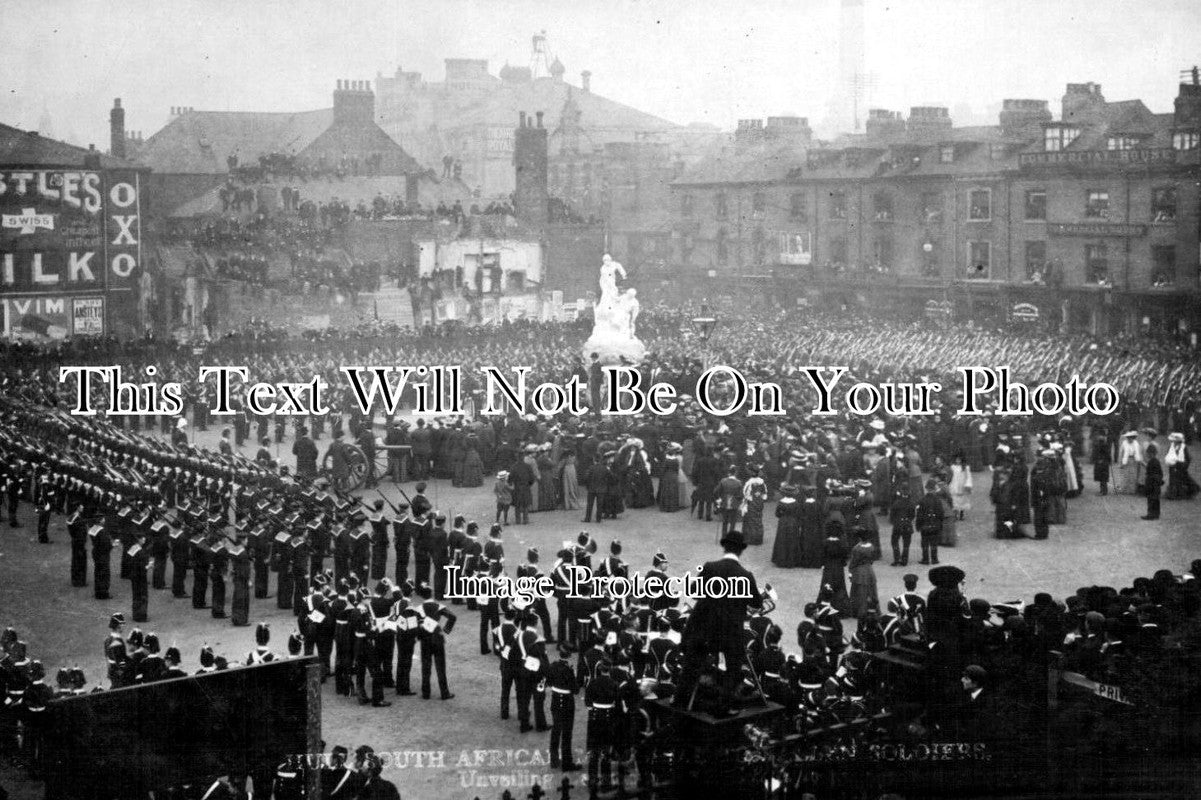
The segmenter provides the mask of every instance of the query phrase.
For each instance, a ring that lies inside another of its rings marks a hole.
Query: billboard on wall
[[[105,297],[132,292],[140,279],[142,262],[141,189],[138,172],[130,170],[102,171],[81,169],[0,169],[0,304],[3,313],[0,334],[10,338],[57,339],[73,335],[99,335],[107,331]]]

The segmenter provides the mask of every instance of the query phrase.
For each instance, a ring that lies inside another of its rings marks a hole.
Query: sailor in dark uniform
[[[134,622],[146,622],[148,618],[148,586],[147,571],[150,565],[150,557],[144,536],[139,534],[128,552],[130,560],[130,567],[129,578],[131,587],[132,603],[132,618]]]
[[[407,503],[401,503],[396,506],[396,516],[391,522],[393,533],[393,541],[396,553],[395,574],[395,585],[400,586],[407,582],[410,556],[410,549],[413,542],[413,535],[416,525],[407,514],[409,507]]]
[[[215,532],[210,536],[208,548],[210,555],[210,575],[212,604],[211,605],[211,616],[215,619],[222,619],[226,617],[226,583],[225,578],[229,557],[225,547],[224,537]]]
[[[374,581],[381,581],[386,576],[386,565],[390,543],[388,532],[391,525],[391,520],[387,519],[383,512],[384,506],[384,499],[376,499],[373,505],[373,513],[369,518],[372,527],[371,540],[371,548],[370,579]]]
[[[177,598],[187,597],[186,582],[187,573],[190,561],[191,547],[190,537],[184,527],[172,528],[168,536],[170,543],[170,557],[172,564],[172,595]]]
[[[245,545],[246,537],[244,533],[238,532],[236,539],[236,543],[227,547],[227,552],[232,568],[231,572],[233,588],[231,606],[231,623],[235,626],[245,626],[249,624],[250,587],[251,569],[251,554]]]
[[[84,508],[80,507],[73,510],[68,518],[67,529],[71,544],[70,566],[71,586],[76,587],[85,587],[87,583],[87,533],[91,520],[84,512]]]
[[[111,535],[107,525],[103,520],[99,520],[89,528],[88,534],[92,544],[92,556],[94,576],[93,580],[94,596],[96,600],[105,600],[110,599],[111,565],[110,556],[113,545]]]

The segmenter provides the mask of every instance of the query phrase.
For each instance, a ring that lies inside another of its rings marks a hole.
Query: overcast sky
[[[173,104],[213,110],[304,110],[328,106],[336,78],[374,79],[377,71],[391,73],[399,65],[440,81],[446,57],[485,58],[494,74],[504,64],[529,65],[531,34],[546,29],[549,49],[565,63],[568,80],[578,84],[580,70],[592,70],[593,91],[679,123],[706,122],[731,130],[739,118],[793,113],[822,122],[838,65],[839,0],[292,0],[4,0],[0,36],[0,122],[37,130],[46,112],[55,136],[107,148],[107,110],[118,95],[127,109],[127,128],[149,135],[164,125]],[[1180,71],[1201,59],[1201,3],[1196,0],[866,0],[866,71],[876,78],[870,105],[905,110],[914,105],[945,104],[962,120],[965,103],[981,115],[1006,96],[1050,99],[1055,112],[1066,82],[1099,81],[1108,100],[1142,98],[1155,112],[1170,112]]]

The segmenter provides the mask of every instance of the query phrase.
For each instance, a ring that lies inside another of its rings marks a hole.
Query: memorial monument
[[[646,346],[636,337],[635,327],[640,308],[635,288],[620,290],[617,283],[618,277],[624,280],[627,276],[621,264],[605,253],[600,270],[600,297],[594,308],[594,325],[592,333],[582,352],[586,363],[593,352],[597,353],[602,364],[618,364],[624,359],[633,364],[641,362],[646,355]]]

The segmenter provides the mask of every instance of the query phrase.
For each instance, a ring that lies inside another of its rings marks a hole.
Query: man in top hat
[[[723,682],[727,699],[731,698],[741,680],[741,669],[746,659],[744,625],[748,615],[748,609],[761,607],[762,601],[754,576],[739,560],[746,546],[741,532],[732,529],[721,538],[720,545],[723,550],[722,558],[704,563],[697,577],[704,583],[711,578],[721,579],[728,584],[735,578],[743,579],[749,586],[748,597],[725,596],[719,597],[704,596],[697,599],[682,637],[683,671],[674,702],[679,706],[690,707],[695,687],[709,659],[719,654],[724,658],[726,666]]]

